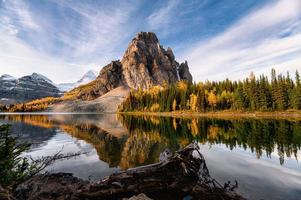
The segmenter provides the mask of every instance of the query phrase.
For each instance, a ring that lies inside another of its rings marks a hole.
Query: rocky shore
[[[4,190],[0,191],[0,200],[8,200],[12,199],[21,200],[25,199],[32,200],[36,199],[43,200],[61,200],[65,199],[69,200],[92,199],[129,199],[133,200],[142,199],[182,199],[186,196],[196,199],[222,199],[226,200],[231,199],[245,199],[233,191],[238,184],[233,185],[229,183],[222,185],[210,176],[209,171],[206,166],[204,158],[199,151],[199,147],[196,143],[192,143],[183,149],[172,154],[168,149],[160,154],[160,162],[153,164],[130,169],[115,173],[104,179],[96,181],[87,181],[74,177],[71,173],[42,174],[34,176],[16,187],[10,193]]]

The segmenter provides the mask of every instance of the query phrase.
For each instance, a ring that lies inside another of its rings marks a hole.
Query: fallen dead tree
[[[111,175],[103,180],[92,182],[85,181],[73,177],[67,174],[38,176],[33,180],[29,180],[16,190],[16,196],[20,198],[26,198],[35,197],[31,199],[48,199],[52,197],[66,199],[120,199],[141,193],[144,193],[153,197],[162,193],[179,194],[188,194],[195,199],[244,199],[233,191],[237,187],[237,183],[234,185],[227,183],[223,186],[211,177],[205,163],[205,159],[199,151],[199,147],[195,142],[185,148],[177,152],[173,155],[168,151],[163,152],[160,157],[161,161],[158,163],[126,170]],[[66,178],[61,177],[66,176]]]

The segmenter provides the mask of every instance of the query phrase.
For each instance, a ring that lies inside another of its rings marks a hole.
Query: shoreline
[[[111,114],[120,114],[124,115],[143,116],[153,116],[164,117],[187,118],[198,118],[202,117],[211,118],[237,119],[239,118],[262,119],[282,119],[297,120],[301,120],[301,111],[291,110],[293,111],[269,111],[271,112],[265,111],[266,112],[260,111],[253,112],[243,111],[232,111],[198,112],[183,111],[161,112],[149,112],[151,111],[144,112],[140,111],[130,112],[117,112],[119,111],[113,112],[0,112],[0,115],[69,115],[69,114],[73,115],[90,114],[95,115],[102,114],[100,115]]]
[[[227,111],[205,112],[206,113],[196,112],[179,111],[173,112],[175,111],[169,112],[144,112],[139,111],[135,112],[117,112],[118,114],[122,114],[140,116],[153,116],[166,117],[187,118],[197,118],[201,117],[218,118],[223,118],[227,119],[231,118],[235,119],[239,118],[270,119],[291,119],[301,120],[301,111],[278,111],[264,112],[258,111],[254,112],[234,111]]]

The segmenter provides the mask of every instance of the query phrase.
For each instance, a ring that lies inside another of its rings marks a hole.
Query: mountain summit
[[[185,79],[192,82],[192,77],[189,72],[187,62],[186,63],[187,68],[184,69],[188,72],[179,73],[179,67],[185,65],[184,63],[180,65],[175,59],[175,57],[171,48],[165,50],[160,44],[155,33],[149,32],[140,32],[131,42],[128,47],[121,61],[122,66],[123,70],[123,76],[125,81],[129,87],[137,89],[138,88],[147,89],[154,85],[161,85],[165,82],[169,84],[175,83],[181,79]],[[189,74],[189,76],[181,76],[184,74]]]
[[[96,79],[97,75],[96,75],[97,73],[95,71],[91,70],[87,71],[78,81],[71,83],[63,83],[57,84],[57,86],[60,90],[61,91],[65,92],[70,90],[81,85],[88,83]]]
[[[175,60],[175,57],[171,48],[165,49],[161,46],[155,33],[151,32],[140,32],[133,38],[123,56],[121,61],[114,61],[102,68],[97,78],[88,84],[89,87],[76,88],[72,91],[77,91],[77,97],[84,100],[91,100],[101,96],[117,87],[122,86],[135,89],[141,88],[146,89],[156,85],[162,85],[163,83],[172,84],[180,80],[186,80],[192,83],[192,77],[189,71],[187,62],[180,64]]]

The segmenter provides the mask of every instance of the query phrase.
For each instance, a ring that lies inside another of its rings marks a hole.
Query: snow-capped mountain
[[[3,74],[0,78],[1,81],[9,81],[16,80],[16,78],[12,76],[7,74]]]
[[[84,74],[81,78],[81,79],[76,82],[72,83],[63,83],[57,84],[57,86],[60,90],[61,91],[65,92],[70,90],[80,85],[85,84],[92,81],[96,79],[97,75],[97,72],[95,71],[90,70]]]
[[[33,74],[21,77],[17,79],[12,76],[5,74],[0,77],[0,103],[5,104],[10,104],[28,101],[45,97],[57,97],[62,95],[62,93],[50,79],[42,75],[37,73],[33,73]]]
[[[55,83],[45,76],[37,73],[33,73],[30,75],[24,76],[20,78],[16,78],[10,75],[6,74],[0,76],[0,103],[5,105],[10,104],[18,103],[46,97],[55,97],[62,96],[63,92],[68,91],[80,85],[87,83],[96,79],[96,72],[90,70],[83,75],[81,79],[74,83],[67,83],[57,84]]]
[[[36,73],[32,73],[34,74],[31,74],[31,77],[34,79],[39,80],[43,80],[55,86],[56,86],[56,84],[50,80],[50,79],[45,76],[41,74]]]

